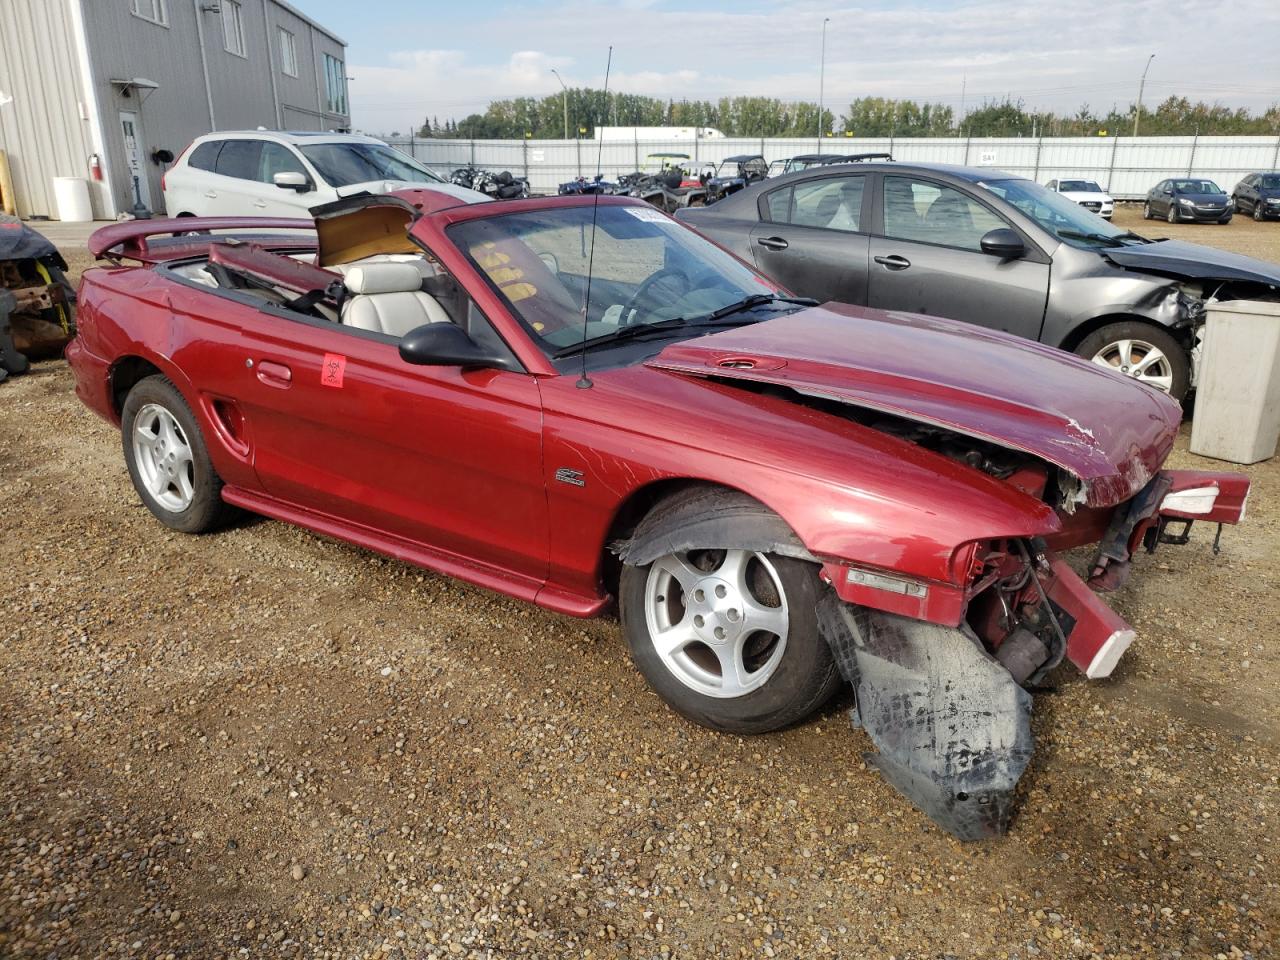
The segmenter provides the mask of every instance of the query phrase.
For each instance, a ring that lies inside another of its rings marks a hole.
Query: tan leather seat
[[[397,337],[427,323],[451,322],[447,313],[437,300],[420,289],[424,277],[415,264],[390,262],[358,265],[347,270],[344,282],[349,295],[342,309],[341,322],[355,328],[370,330]]]
[[[325,269],[335,272],[345,277],[350,270],[363,266],[385,263],[409,263],[414,265],[419,271],[423,278],[430,278],[437,275],[437,270],[434,264],[421,254],[376,254],[359,260],[348,263],[328,265]]]

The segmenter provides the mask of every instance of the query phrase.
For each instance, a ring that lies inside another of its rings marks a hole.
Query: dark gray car
[[[891,163],[865,167],[826,167],[766,180],[704,209],[679,211],[677,218],[748,261],[797,294],[878,308],[942,316],[1015,333],[1073,352],[1182,398],[1193,384],[1205,301],[1216,299],[1280,299],[1280,267],[1230,253],[1171,240],[1152,241],[1116,227],[1035,182],[992,169]]]
[[[1260,172],[1248,174],[1237,185],[1232,197],[1237,209],[1242,213],[1249,213],[1256,222],[1269,218],[1280,218],[1280,172]]]
[[[1158,183],[1148,193],[1144,203],[1144,219],[1163,217],[1170,223],[1185,221],[1227,224],[1231,221],[1235,208],[1235,202],[1214,181],[1198,178],[1171,178]]]

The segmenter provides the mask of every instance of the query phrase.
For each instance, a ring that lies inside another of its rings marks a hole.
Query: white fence
[[[395,139],[387,142],[443,174],[467,163],[528,177],[534,193],[555,194],[559,183],[601,172],[608,180],[640,168],[647,154],[662,152],[687,153],[696,164],[713,163],[734,154],[761,153],[770,161],[813,152],[835,153],[890,152],[900,161],[986,166],[1043,182],[1063,178],[1092,178],[1117,198],[1140,199],[1155,182],[1170,176],[1199,176],[1212,179],[1229,192],[1245,173],[1280,167],[1280,137],[1210,137],[961,138],[859,138],[795,139],[734,138],[690,141],[478,140]]]

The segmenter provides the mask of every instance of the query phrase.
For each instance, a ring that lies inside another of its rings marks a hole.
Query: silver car
[[[677,218],[748,261],[797,294],[818,299],[946,317],[1014,333],[1071,351],[1182,399],[1193,386],[1205,303],[1217,299],[1280,299],[1280,266],[1175,240],[1153,240],[1117,228],[1068,199],[1032,181],[992,169],[884,162],[873,167],[832,166],[765,180],[708,207],[679,211]]]

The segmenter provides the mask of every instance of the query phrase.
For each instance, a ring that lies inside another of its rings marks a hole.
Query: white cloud
[[[485,18],[449,37],[450,49],[387,51],[352,50],[351,89],[355,125],[370,130],[403,129],[427,115],[458,118],[482,109],[492,99],[559,92],[553,66],[570,86],[601,86],[608,44],[615,42],[611,88],[625,92],[692,99],[751,94],[793,99],[817,99],[822,18],[828,16],[825,101],[838,111],[857,95],[881,95],[939,100],[958,107],[963,83],[968,106],[1007,93],[1031,106],[1071,111],[1086,101],[1098,110],[1132,101],[1147,53],[1158,53],[1146,86],[1149,105],[1173,93],[1259,109],[1275,99],[1280,88],[1280,59],[1273,56],[1269,40],[1280,28],[1280,7],[1271,0],[1238,0],[1230,15],[1252,29],[1190,55],[1179,45],[1152,38],[1187,34],[1156,29],[1161,24],[1195,24],[1218,18],[1194,0],[1080,0],[1068,7],[1001,0],[959,0],[946,6],[852,6],[781,0],[741,13],[695,7],[695,0],[624,0],[623,7],[570,0],[552,7],[491,9]],[[505,33],[516,35],[525,49],[493,62],[484,58]],[[496,32],[494,23],[515,25]],[[418,32],[407,23],[405,36]]]

